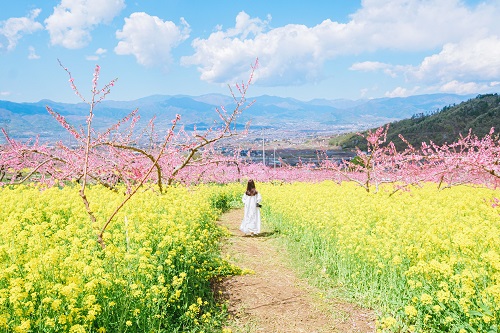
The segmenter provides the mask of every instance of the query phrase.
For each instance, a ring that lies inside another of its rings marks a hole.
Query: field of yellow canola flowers
[[[100,226],[91,224],[75,187],[51,188],[41,191],[34,186],[2,187],[0,192],[0,332],[170,332],[220,332],[222,305],[215,302],[209,285],[213,278],[238,273],[238,269],[219,256],[219,241],[223,233],[214,222],[222,211],[241,189],[239,185],[221,186],[171,187],[164,196],[148,190],[137,194],[125,207],[103,235],[107,246],[103,251],[96,241],[96,232]],[[123,198],[123,194],[117,194],[99,186],[89,187],[87,195],[101,223]]]
[[[499,191],[464,186],[438,190],[435,184],[428,184],[420,188],[414,188],[409,192],[398,192],[390,196],[392,188],[388,187],[376,194],[370,193],[352,183],[337,184],[329,181],[320,183],[268,184],[259,187],[264,198],[264,214],[267,224],[286,236],[293,248],[300,250],[305,260],[315,262],[316,275],[323,275],[331,284],[348,288],[352,295],[363,295],[362,302],[379,310],[377,328],[381,332],[497,332],[500,321],[500,219],[499,210],[491,205],[492,198],[499,197]]]

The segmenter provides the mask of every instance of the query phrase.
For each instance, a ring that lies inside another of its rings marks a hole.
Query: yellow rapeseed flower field
[[[213,223],[230,201],[239,202],[244,185],[232,184],[223,186],[171,187],[165,196],[149,189],[142,191],[121,211],[105,233],[106,249],[102,250],[95,238],[101,225],[91,225],[75,187],[39,189],[35,186],[2,187],[0,191],[0,332],[220,332],[224,307],[214,301],[210,286],[211,279],[240,271],[220,257],[219,242],[223,232]],[[465,186],[439,190],[432,184],[393,194],[390,186],[381,189],[378,194],[369,193],[352,183],[338,184],[326,181],[319,183],[271,183],[257,185],[264,198],[263,214],[267,224],[285,236],[316,268],[315,274],[351,292],[359,301],[374,307],[379,313],[378,330],[382,332],[495,332],[500,322],[500,211],[491,205],[492,198],[499,197],[499,191]],[[87,192],[98,221],[102,223],[123,197],[100,186],[91,186]]]
[[[97,242],[96,235],[101,225],[92,225],[85,211],[76,187],[39,189],[36,185],[0,188],[0,332],[178,332],[221,331],[221,304],[216,304],[210,288],[211,279],[218,277],[238,273],[238,269],[219,256],[219,241],[224,232],[214,224],[222,209],[241,190],[239,185],[223,187],[219,186],[171,187],[163,196],[152,190],[145,190],[137,194],[120,212],[103,236],[108,247],[103,250]],[[114,193],[100,186],[90,186],[87,193],[98,220],[102,222],[123,198],[123,194]]]
[[[398,192],[392,195],[393,188],[389,185],[376,194],[369,193],[352,183],[338,184],[326,181],[321,183],[266,184],[259,187],[264,199],[264,213],[267,223],[288,238],[309,259],[315,262],[319,274],[323,274],[334,283],[350,289],[352,294],[365,296],[361,301],[381,310],[377,329],[388,332],[496,332],[500,323],[500,211],[491,205],[492,199],[500,196],[499,190],[461,186],[438,190],[435,184],[427,184],[407,192]]]

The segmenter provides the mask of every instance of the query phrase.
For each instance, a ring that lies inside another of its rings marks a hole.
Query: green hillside
[[[470,128],[475,135],[481,137],[487,134],[493,126],[498,131],[500,131],[500,96],[497,94],[485,94],[461,103],[457,105],[453,105],[445,107],[441,110],[427,114],[417,114],[408,119],[403,120],[390,123],[387,142],[393,141],[398,149],[402,149],[407,145],[397,136],[400,134],[416,147],[420,147],[421,143],[432,141],[440,145],[456,141],[460,134],[466,135]],[[330,145],[340,146],[345,149],[351,149],[357,146],[362,149],[366,149],[366,141],[358,135],[353,133],[349,133],[336,137],[330,139]]]

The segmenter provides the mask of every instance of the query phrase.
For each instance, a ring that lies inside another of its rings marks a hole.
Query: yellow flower
[[[0,327],[4,327],[4,328],[8,327],[9,317],[9,315],[7,314],[1,314],[0,317]]]
[[[45,325],[49,327],[54,328],[55,326],[55,320],[52,318],[46,318],[45,321]]]
[[[67,317],[64,315],[60,315],[58,318],[58,323],[63,325],[66,324],[67,320]]]
[[[432,302],[432,296],[428,294],[424,293],[423,293],[420,298],[421,303],[427,305],[427,304],[431,304]]]
[[[21,322],[21,324],[15,327],[14,330],[17,333],[27,333],[30,331],[31,327],[31,323],[29,319]]]
[[[77,324],[78,325],[74,325],[70,328],[69,332],[72,333],[86,333],[86,330],[84,326]]]
[[[389,317],[385,317],[380,320],[380,324],[381,328],[385,329],[389,329],[396,325],[397,324],[397,320],[393,317],[391,316]]]
[[[438,290],[436,293],[436,297],[439,302],[443,303],[447,303],[449,300],[450,296],[451,296],[449,291],[447,290]]]
[[[416,317],[418,313],[418,311],[414,306],[408,305],[410,306],[405,306],[405,314],[409,317]]]

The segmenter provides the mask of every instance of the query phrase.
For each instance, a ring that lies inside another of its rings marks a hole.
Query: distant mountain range
[[[243,126],[247,121],[251,121],[251,129],[271,128],[278,130],[285,130],[289,133],[305,131],[312,132],[328,131],[332,133],[358,129],[364,129],[411,117],[417,114],[425,114],[470,99],[474,95],[436,94],[395,98],[383,98],[364,100],[328,99],[315,99],[307,102],[294,99],[263,95],[248,99],[256,101],[249,109],[245,110],[238,120],[238,125]],[[96,107],[94,123],[98,130],[106,128],[138,107],[141,118],[140,126],[144,126],[152,117],[156,116],[157,129],[168,126],[177,113],[182,115],[181,123],[189,129],[196,125],[199,128],[206,128],[219,119],[214,109],[223,106],[230,112],[234,109],[235,103],[231,97],[217,94],[198,96],[174,95],[155,95],[131,101],[117,101],[105,100]],[[86,103],[70,104],[44,100],[34,103],[17,103],[0,100],[0,126],[6,130],[11,137],[22,140],[39,136],[41,140],[64,140],[70,137],[47,111],[46,105],[61,114],[72,124],[77,127],[83,126],[89,109]],[[0,144],[6,140],[0,135]]]

